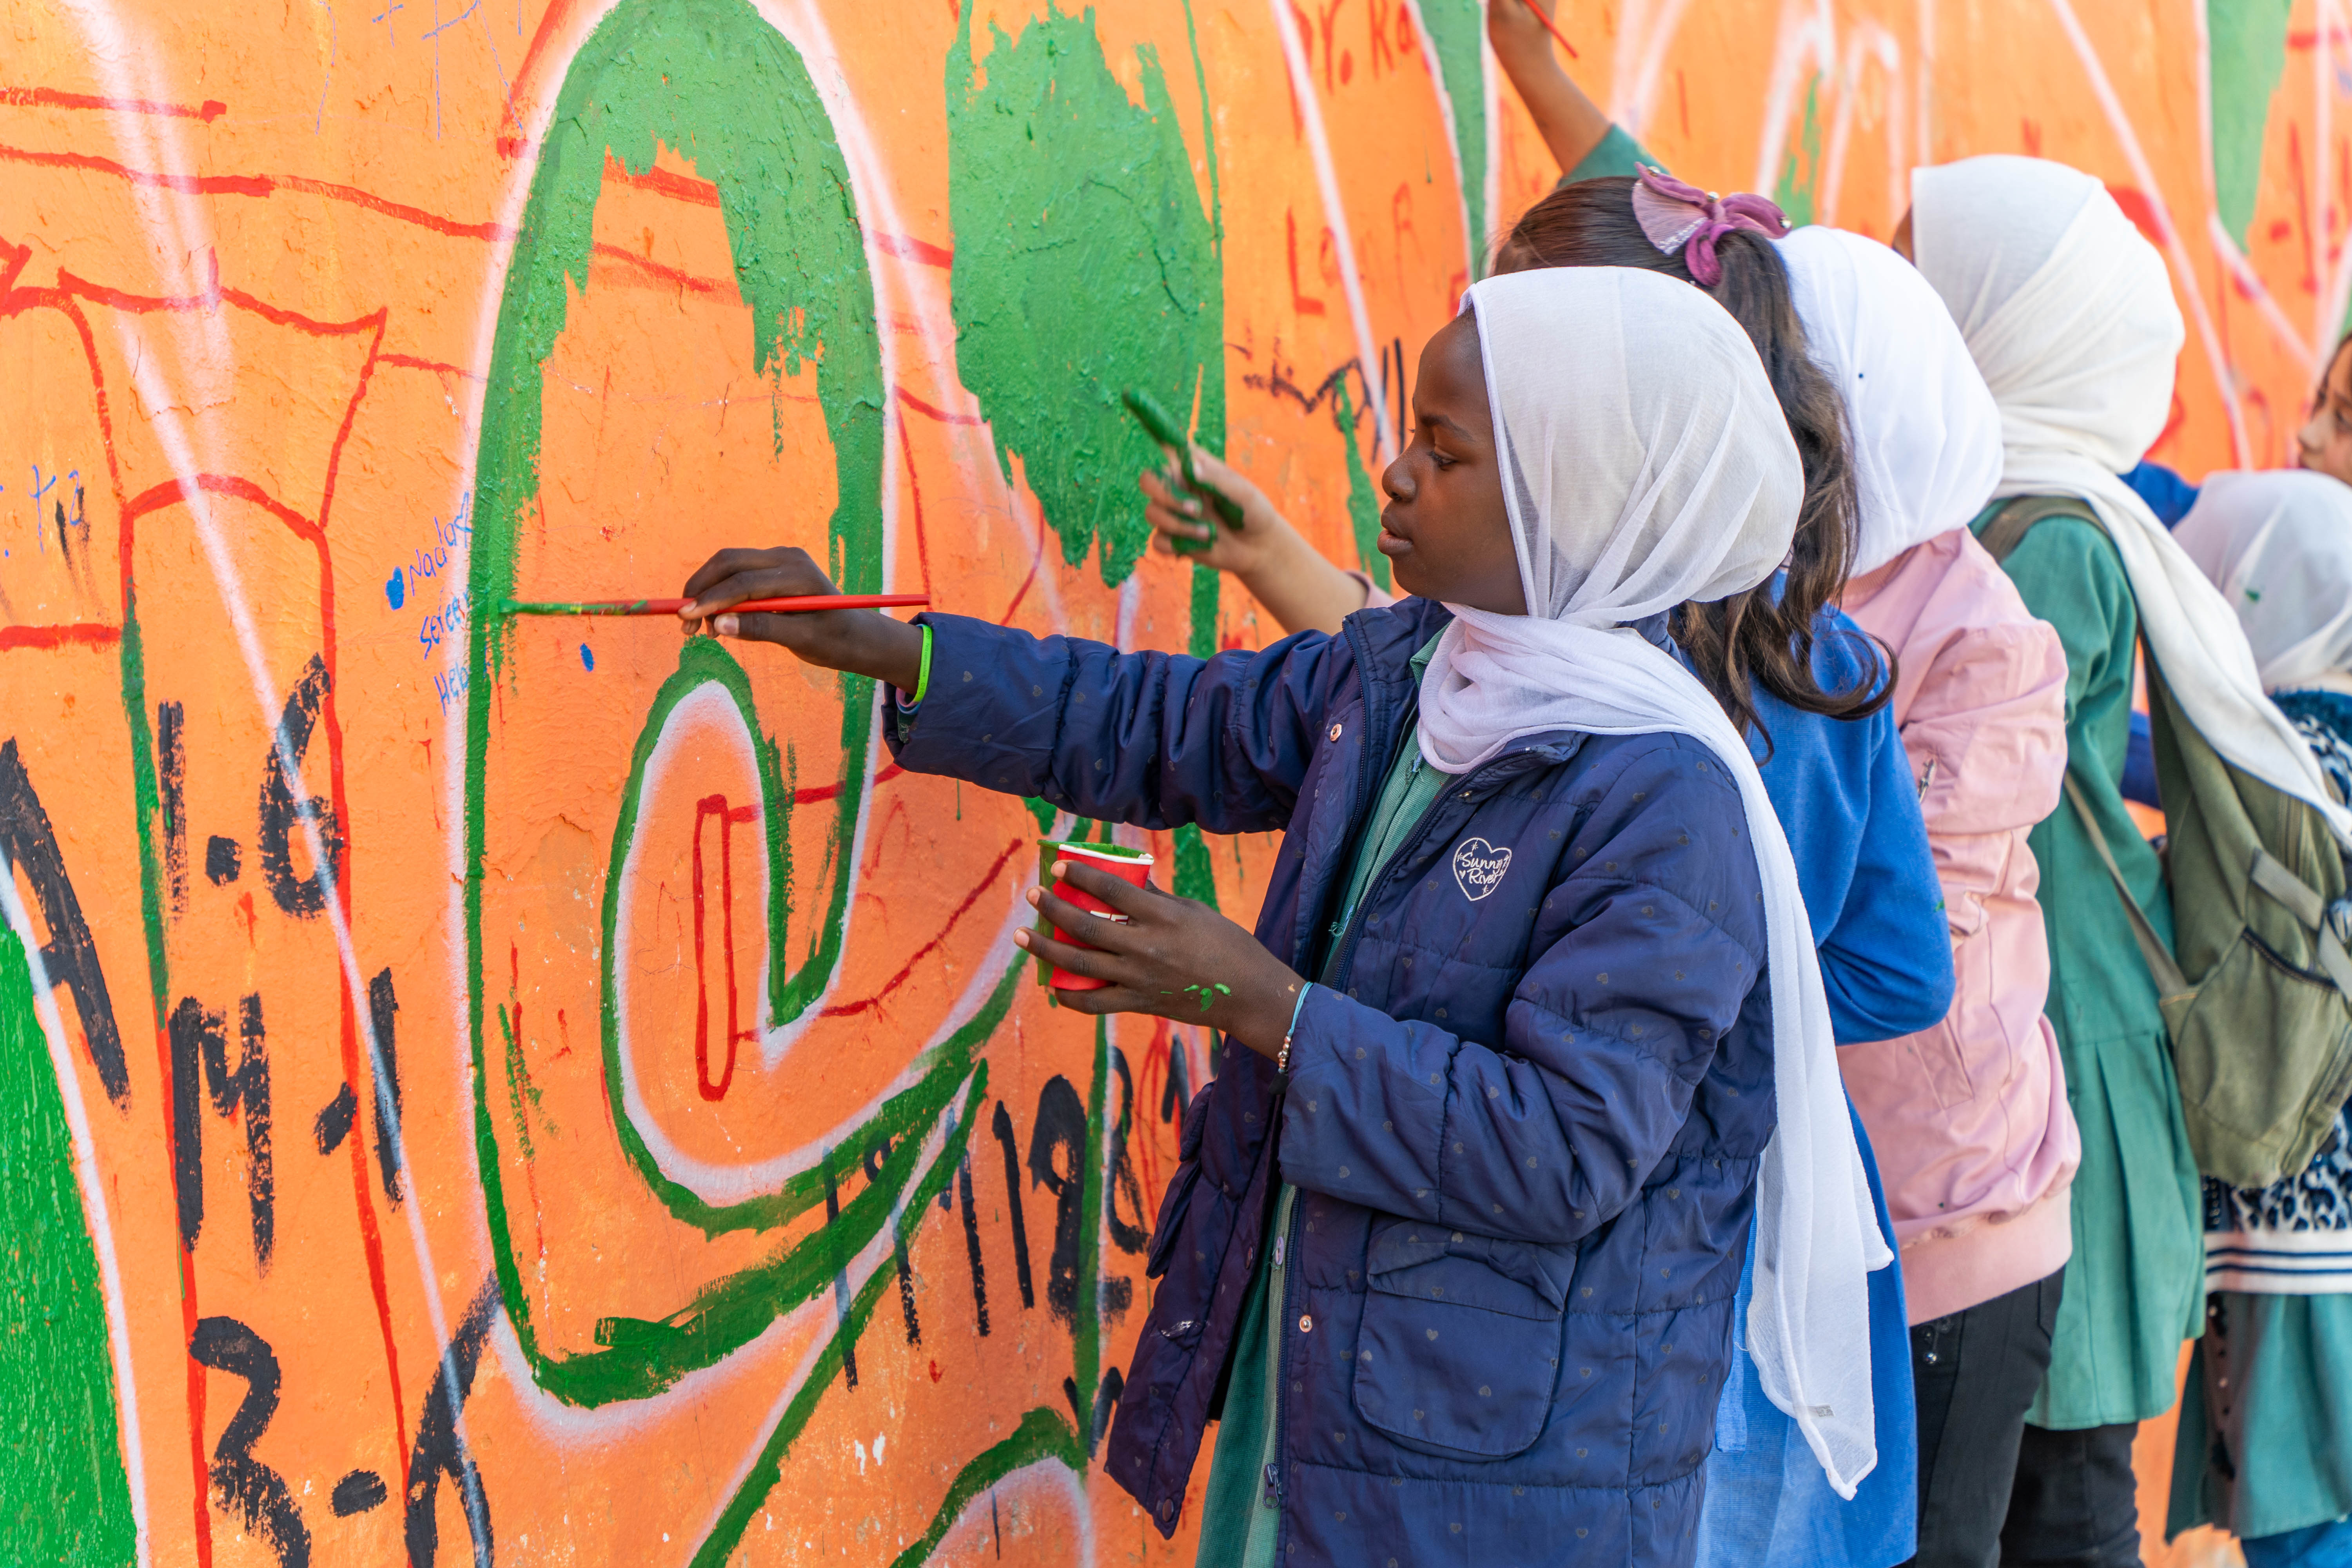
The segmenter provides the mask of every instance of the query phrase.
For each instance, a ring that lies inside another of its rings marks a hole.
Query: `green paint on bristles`
[[[589,602],[580,601],[522,601],[508,598],[499,601],[499,613],[505,616],[630,616],[642,614],[649,600]]]
[[[1209,502],[1214,516],[1202,518],[1210,536],[1204,540],[1172,539],[1171,546],[1181,553],[1201,553],[1213,545],[1218,521],[1237,531],[1244,527],[1241,507],[1223,493],[1201,479],[1195,468],[1192,444],[1156,399],[1141,388],[1129,388],[1122,394],[1122,403],[1156,441],[1177,455],[1183,484],[1197,496]]]

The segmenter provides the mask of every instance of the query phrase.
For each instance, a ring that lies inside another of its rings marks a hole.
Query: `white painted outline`
[[[1307,140],[1326,221],[1333,235],[1342,283],[1358,346],[1360,373],[1365,380],[1368,399],[1374,406],[1379,455],[1384,467],[1397,457],[1397,436],[1387,403],[1381,364],[1374,338],[1321,109],[1287,0],[1269,0],[1289,74],[1292,91]]]
[[[267,731],[275,736],[280,771],[295,800],[309,798],[300,766],[278,724],[283,704],[271,681],[250,603],[206,494],[195,483],[203,471],[179,410],[190,408],[206,452],[220,449],[213,413],[229,400],[223,386],[236,364],[233,349],[216,311],[173,313],[169,332],[187,394],[164,378],[142,335],[116,315],[138,395],[152,413],[151,426],[175,476],[243,658]],[[213,255],[205,212],[191,195],[195,174],[175,123],[116,110],[107,119],[126,162],[176,176],[181,186],[168,195],[156,185],[136,185],[132,197],[171,294],[201,294],[204,280],[190,275],[198,257]],[[378,1110],[401,1169],[410,1169],[402,1127],[389,1102],[389,1078],[349,926],[342,912],[333,866],[315,815],[301,820],[358,1029],[366,1043]],[[173,96],[160,70],[130,45],[108,0],[66,0],[111,97],[169,102]],[[432,1325],[441,1374],[456,1379],[447,1320],[418,1194],[412,1185],[402,1208],[419,1274],[418,1287]],[[133,84],[133,59],[150,66],[147,79]],[[455,1411],[455,1434],[464,1443],[463,1413]]]

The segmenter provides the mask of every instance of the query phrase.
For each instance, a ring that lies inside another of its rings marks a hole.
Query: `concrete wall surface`
[[[927,591],[941,609],[1145,648],[1257,647],[1276,632],[1239,588],[1144,551],[1134,476],[1152,455],[1115,399],[1143,385],[1263,484],[1328,552],[1366,565],[1411,364],[1502,226],[1558,175],[1483,46],[1476,0],[1117,0],[1073,12],[1044,0],[0,0],[0,1535],[10,1561],[88,1563],[1189,1563],[1100,1472],[1101,1435],[1150,1294],[1142,1247],[1173,1167],[1180,1110],[1213,1068],[1202,1029],[1050,1010],[1012,947],[1040,835],[1096,826],[889,765],[868,685],[683,639],[664,621],[505,616],[503,603],[667,594],[721,544],[804,543],[853,591]],[[1777,195],[1795,217],[1889,234],[1913,163],[1986,151],[2035,151],[2095,170],[2168,258],[2191,326],[2162,457],[2187,469],[2278,463],[2352,289],[2352,35],[2337,0],[1573,0],[1562,16],[1580,80],[1686,177]],[[1176,888],[1251,918],[1271,842],[1126,831]]]

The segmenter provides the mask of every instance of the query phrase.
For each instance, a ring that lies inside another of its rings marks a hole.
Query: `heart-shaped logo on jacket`
[[[1452,863],[1454,875],[1466,898],[1474,902],[1482,900],[1494,891],[1507,870],[1513,852],[1508,847],[1497,847],[1479,837],[1462,840],[1454,851]]]

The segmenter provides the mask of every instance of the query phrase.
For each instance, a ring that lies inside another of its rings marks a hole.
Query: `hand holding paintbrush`
[[[918,689],[921,677],[923,635],[919,628],[872,609],[826,609],[782,614],[740,608],[758,600],[838,595],[838,590],[808,553],[795,546],[764,550],[729,549],[713,555],[688,578],[677,615],[688,636],[701,630],[706,621],[718,636],[778,644],[810,664],[872,676],[908,692]]]

